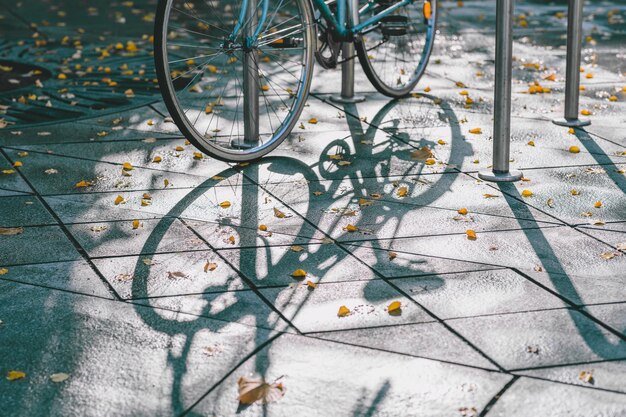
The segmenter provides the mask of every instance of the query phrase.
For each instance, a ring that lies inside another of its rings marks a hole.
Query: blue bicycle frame
[[[312,0],[314,4],[328,24],[334,28],[338,39],[348,41],[353,39],[355,35],[359,34],[365,29],[376,24],[399,8],[412,4],[416,0],[401,0],[390,6],[364,21],[355,25],[353,21],[349,26],[346,22],[346,16],[353,16],[352,10],[347,10],[351,7],[351,3],[347,0],[337,0],[337,11],[336,16],[331,10],[327,3],[323,0]],[[255,33],[244,41],[248,49],[254,45],[267,18],[267,13],[269,6],[269,0],[262,0],[262,6],[258,24]],[[236,25],[231,35],[231,41],[234,41],[242,26],[246,20],[245,17],[249,2],[249,0],[242,0],[240,14]],[[376,3],[371,1],[358,12],[363,13],[369,11]]]

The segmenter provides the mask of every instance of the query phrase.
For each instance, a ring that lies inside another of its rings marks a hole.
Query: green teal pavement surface
[[[585,2],[581,108],[591,112],[592,126],[570,131],[550,122],[562,114],[565,65],[566,2],[518,1],[516,5],[511,161],[525,173],[522,182],[496,185],[479,181],[477,171],[491,166],[495,1],[443,1],[439,32],[428,71],[411,98],[392,101],[375,92],[357,66],[356,90],[368,98],[364,103],[337,106],[328,99],[341,88],[339,72],[317,69],[302,123],[270,157],[242,167],[198,156],[168,117],[155,83],[151,37],[155,0],[111,2],[0,0],[0,416],[293,416],[626,417],[626,6],[620,1]],[[268,405],[240,405],[237,380],[255,376],[282,383],[285,395]],[[417,149],[430,146],[436,163],[427,165]],[[342,306],[351,312],[343,318],[338,315]],[[537,83],[550,91],[536,94]]]

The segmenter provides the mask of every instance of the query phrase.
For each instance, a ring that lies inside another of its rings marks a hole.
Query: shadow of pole
[[[575,129],[575,134],[581,143],[596,161],[597,163],[601,165],[605,172],[621,191],[626,194],[626,177],[622,174],[618,172],[619,170],[615,163],[604,151],[589,134],[589,133],[582,129]]]
[[[603,358],[615,358],[618,351],[626,349],[626,341],[623,335],[615,334],[622,338],[617,344],[612,344],[605,336],[598,321],[584,310],[584,301],[579,294],[549,242],[545,236],[543,231],[536,222],[528,206],[521,202],[522,198],[518,191],[512,183],[496,183],[518,221],[525,219],[525,224],[520,223],[520,227],[541,263],[555,289],[556,295],[572,306],[568,310],[571,319],[581,337],[592,351]],[[532,279],[522,272],[516,271],[528,279]],[[613,329],[604,329],[613,333]]]

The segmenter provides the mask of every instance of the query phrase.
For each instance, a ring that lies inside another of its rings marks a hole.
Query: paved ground
[[[171,416],[183,414],[197,416],[626,416],[626,73],[626,6],[617,0],[586,4],[582,107],[592,112],[592,126],[571,133],[549,122],[561,114],[564,66],[564,2],[519,1],[517,11],[512,164],[524,170],[525,181],[497,186],[477,181],[477,170],[490,166],[495,2],[443,2],[441,31],[428,74],[419,85],[420,97],[392,102],[375,93],[359,71],[357,89],[368,96],[365,103],[343,107],[328,102],[328,95],[339,90],[337,71],[319,71],[300,128],[271,156],[252,166],[233,166],[205,158],[199,161],[167,118],[154,86],[149,39],[154,2],[116,2],[94,5],[76,0],[2,2],[0,64],[14,69],[0,71],[0,101],[5,127],[0,130],[0,228],[19,228],[0,240],[0,416]],[[255,374],[282,382],[287,394],[270,405],[239,406],[237,380]],[[412,152],[425,145],[433,147],[438,162],[430,167],[411,157]],[[537,80],[552,93],[528,95],[528,85]],[[393,300],[401,302],[401,314],[390,315],[385,309]],[[328,156],[339,153],[352,164],[343,167]],[[290,276],[297,269],[305,270],[307,277],[298,281]],[[466,107],[462,89],[468,90],[475,104]],[[346,306],[352,314],[338,318],[339,306]],[[478,239],[468,240],[467,229],[475,230]],[[65,81],[57,76],[64,70],[71,72]],[[135,167],[123,175],[125,161]]]

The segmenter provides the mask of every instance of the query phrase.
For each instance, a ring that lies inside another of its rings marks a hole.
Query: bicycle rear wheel
[[[239,162],[256,160],[271,151],[285,139],[297,122],[308,95],[312,74],[315,30],[309,3],[305,0],[159,0],[155,22],[155,63],[160,87],[167,109],[183,135],[201,151],[220,160]],[[247,5],[242,13],[242,5]]]
[[[369,80],[379,92],[390,97],[398,98],[409,95],[424,73],[431,54],[435,36],[437,15],[437,0],[417,0],[412,3],[399,8],[381,22],[372,30],[368,31],[355,41],[355,48],[362,67]],[[361,9],[359,20],[363,21],[397,2],[388,0],[379,0],[374,3],[369,3],[367,8]]]

